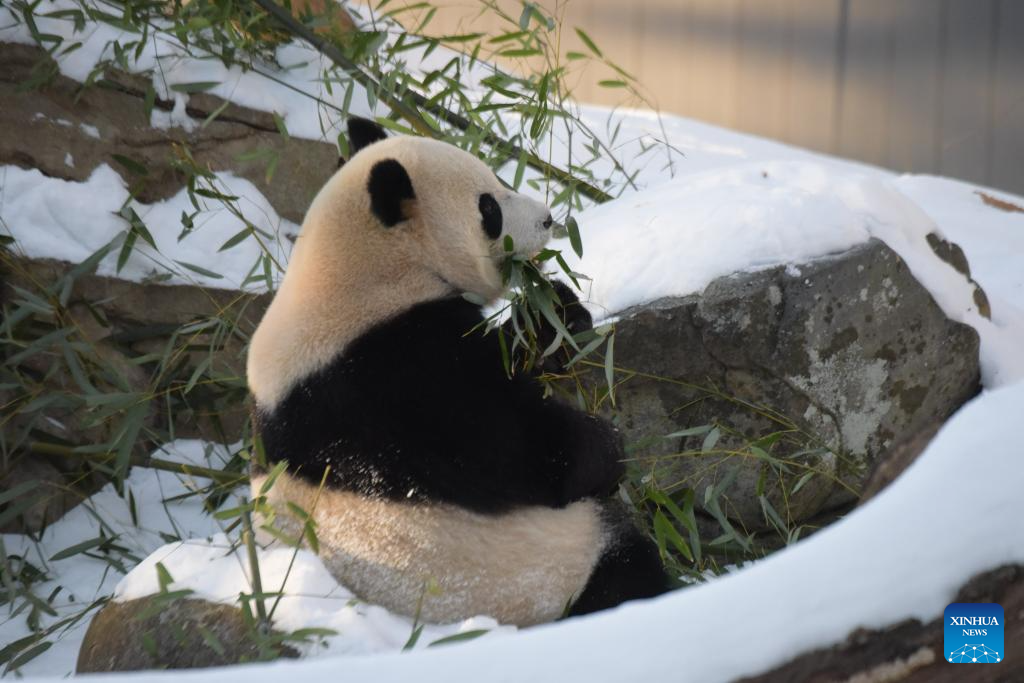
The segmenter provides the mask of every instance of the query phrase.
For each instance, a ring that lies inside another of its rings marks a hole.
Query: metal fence
[[[647,87],[662,110],[902,171],[948,175],[1024,194],[1024,0],[573,0],[565,5],[567,26],[582,26],[604,50]],[[494,21],[479,18],[479,5],[470,2],[439,13],[430,30],[485,25]],[[582,82],[575,96],[584,101],[619,104],[622,92],[599,88],[593,76]],[[566,50],[580,47],[569,30]]]

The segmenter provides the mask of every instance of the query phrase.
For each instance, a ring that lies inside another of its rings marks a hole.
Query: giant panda
[[[304,523],[289,502],[314,516],[321,558],[331,573],[362,600],[437,624],[488,614],[502,623],[526,626],[593,611],[666,591],[666,579],[656,548],[611,497],[623,472],[621,438],[608,423],[545,396],[540,383],[528,373],[506,375],[496,334],[483,334],[481,307],[470,300],[493,300],[504,292],[500,270],[506,235],[520,254],[535,254],[549,239],[552,217],[545,205],[504,188],[485,164],[455,146],[428,139],[388,135],[374,122],[353,118],[348,124],[351,157],[320,190],[307,213],[280,287],[251,340],[246,374],[254,399],[254,422],[269,464],[287,460],[287,471],[276,479],[266,495],[277,528],[298,537]],[[253,496],[262,495],[267,470],[253,470]]]

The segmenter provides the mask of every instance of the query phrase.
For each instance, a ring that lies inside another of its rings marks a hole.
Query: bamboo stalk
[[[576,186],[581,193],[596,202],[603,203],[612,199],[611,195],[590,184],[575,177],[569,172],[555,166],[488,131],[480,130],[468,119],[444,107],[430,102],[421,94],[410,91],[406,95],[415,107],[382,90],[374,79],[348,58],[332,43],[303,24],[284,8],[272,0],[254,0],[256,4],[272,16],[290,33],[308,43],[365,87],[375,90],[391,109],[404,118],[414,130],[427,137],[436,137],[436,133],[419,113],[416,107],[426,109],[430,114],[463,131],[470,131],[481,136],[485,143],[507,154],[511,160],[525,156],[527,165],[564,184]]]
[[[130,460],[131,466],[153,469],[209,479],[219,484],[227,486],[240,485],[248,482],[248,475],[191,465],[186,463],[180,463],[154,458],[133,456]],[[86,460],[100,464],[107,464],[111,461],[116,459],[116,453],[109,452],[99,453],[89,453],[77,451],[72,447],[49,443],[36,441],[28,443],[28,450],[33,453],[53,456],[82,458]]]

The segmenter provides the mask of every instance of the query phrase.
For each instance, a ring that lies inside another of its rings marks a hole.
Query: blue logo
[[[1005,658],[1004,645],[1004,611],[1000,605],[993,603],[951,603],[944,611],[944,649],[947,662],[956,663],[999,663]]]

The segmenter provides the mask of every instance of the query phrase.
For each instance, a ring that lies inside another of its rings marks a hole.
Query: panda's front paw
[[[562,316],[568,330],[574,334],[576,334],[593,328],[593,322],[591,315],[581,303],[572,288],[563,282],[554,279],[551,283],[562,306]]]

